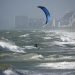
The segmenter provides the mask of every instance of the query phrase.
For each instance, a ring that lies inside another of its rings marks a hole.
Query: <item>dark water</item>
[[[75,75],[75,32],[59,31],[0,31],[0,75]],[[35,47],[35,44],[37,44],[37,47]]]

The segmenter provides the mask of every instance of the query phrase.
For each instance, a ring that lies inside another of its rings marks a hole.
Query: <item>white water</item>
[[[4,73],[1,75],[75,75],[75,71],[57,71],[59,72],[53,71],[52,72],[50,71],[51,72],[41,71],[37,70],[39,71],[33,70],[35,71],[31,70],[15,70],[17,71],[14,70],[8,69],[2,72]]]
[[[28,34],[23,34],[25,35],[21,35],[18,37],[28,37],[30,35]]]
[[[18,74],[12,70],[10,69],[8,69],[2,72],[6,75],[20,75]]]
[[[36,66],[36,67],[40,67],[53,69],[75,69],[75,62],[54,62],[50,63],[42,63]]]
[[[36,47],[32,46],[23,46],[23,48],[28,49],[36,49]]]
[[[35,55],[30,58],[33,59],[38,60],[36,59],[45,58],[41,55]]]
[[[3,48],[5,48],[9,50],[10,51],[14,52],[25,53],[25,51],[21,48],[12,43],[3,41],[0,41],[0,46]]]
[[[42,37],[46,40],[49,39],[53,39],[50,37]]]

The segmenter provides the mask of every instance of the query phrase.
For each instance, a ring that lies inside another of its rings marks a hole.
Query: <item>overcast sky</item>
[[[36,7],[39,6],[39,5],[42,6],[48,7],[46,8],[50,11],[52,18],[53,16],[59,19],[60,18],[66,13],[70,11],[75,11],[75,0],[0,0],[0,24],[4,23],[2,22],[7,22],[8,21],[8,17],[12,17],[22,15],[27,16],[31,18],[43,18],[44,16],[43,12],[38,8]],[[13,18],[10,20],[12,24],[13,21],[11,21]]]

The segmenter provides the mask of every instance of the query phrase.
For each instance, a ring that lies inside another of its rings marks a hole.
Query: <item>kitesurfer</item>
[[[38,44],[34,44],[34,47],[38,47]]]

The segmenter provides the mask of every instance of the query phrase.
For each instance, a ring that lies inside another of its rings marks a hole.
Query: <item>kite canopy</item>
[[[42,9],[46,16],[46,20],[45,24],[47,24],[50,20],[50,14],[46,7],[40,6],[37,7],[41,9]]]

